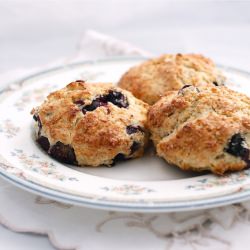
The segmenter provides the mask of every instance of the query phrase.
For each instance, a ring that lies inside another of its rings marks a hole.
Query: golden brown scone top
[[[146,117],[148,105],[137,99],[130,93],[115,86],[109,83],[88,83],[81,81],[77,81],[69,84],[64,88],[50,94],[41,106],[33,110],[34,119],[38,122],[37,142],[53,157],[63,162],[71,163],[79,165],[99,166],[100,164],[109,165],[122,158],[134,158],[142,155],[147,141],[147,133],[144,128],[146,123]]]
[[[158,58],[152,59],[130,69],[122,76],[118,84],[122,88],[130,91],[138,98],[151,105],[157,101],[169,91],[173,90],[177,90],[187,84],[196,86],[217,85],[222,85],[225,79],[224,77],[211,60],[199,54],[166,54]]]
[[[186,86],[178,91],[169,92],[167,96],[163,98],[150,108],[148,115],[148,126],[152,134],[152,138],[157,149],[157,153],[167,161],[178,166],[183,169],[187,170],[191,169],[196,171],[209,170],[218,174],[222,174],[229,170],[240,170],[248,166],[250,162],[249,150],[250,142],[250,98],[245,95],[238,93],[223,86],[217,87],[200,87]]]

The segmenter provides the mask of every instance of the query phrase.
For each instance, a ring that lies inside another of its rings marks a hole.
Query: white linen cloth
[[[218,208],[189,212],[154,214],[128,213],[98,210],[67,205],[34,195],[15,187],[0,178],[0,223],[12,231],[47,235],[54,246],[59,249],[86,250],[112,249],[127,250],[141,249],[145,250],[158,249],[184,249],[244,249],[248,249],[250,222],[250,201],[239,204]],[[61,59],[49,65],[45,65],[42,69],[61,64],[65,64],[84,60],[101,58],[118,55],[137,55],[150,56],[151,54],[124,42],[93,31],[87,31],[77,45],[75,54],[68,58]],[[2,74],[0,79],[0,85],[41,69],[34,68],[30,70],[20,69]]]

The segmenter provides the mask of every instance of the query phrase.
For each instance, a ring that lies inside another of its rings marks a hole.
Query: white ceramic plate
[[[40,104],[51,91],[64,87],[67,83],[79,79],[84,79],[90,81],[107,81],[116,82],[122,74],[130,67],[141,62],[142,58],[118,58],[114,59],[91,62],[85,62],[65,67],[61,67],[34,75],[10,85],[0,92],[0,172],[2,177],[25,189],[63,202],[85,206],[114,210],[153,212],[190,210],[218,206],[241,201],[250,198],[250,169],[220,177],[215,176],[211,174],[199,175],[181,171],[176,167],[170,166],[163,160],[153,155],[150,149],[143,158],[120,163],[111,168],[104,167],[96,168],[79,168],[60,163],[52,159],[37,146],[34,139],[33,122],[30,112],[32,108]],[[225,72],[228,78],[228,86],[250,95],[250,74],[236,69],[221,67]]]

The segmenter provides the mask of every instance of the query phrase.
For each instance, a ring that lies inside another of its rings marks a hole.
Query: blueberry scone
[[[118,84],[121,88],[131,91],[136,97],[151,105],[160,99],[161,96],[164,96],[167,91],[177,90],[187,84],[196,86],[223,85],[225,79],[224,77],[211,60],[201,55],[195,54],[168,54],[157,58],[149,60],[128,70],[121,78]]]
[[[77,81],[69,84],[64,88],[50,94],[41,106],[33,109],[32,113],[37,125],[37,141],[48,154],[59,161],[71,164],[82,166],[86,165],[95,167],[102,165],[111,165],[117,161],[132,158],[140,157],[143,153],[148,137],[145,127],[147,116],[148,105],[141,101],[135,98],[132,94],[113,85],[108,83],[86,83],[83,81]]]
[[[148,127],[152,134],[152,139],[154,142],[158,155],[170,163],[179,166],[181,169],[198,171],[209,170],[217,174],[222,174],[227,171],[231,171],[240,170],[250,166],[250,157],[249,153],[250,143],[250,98],[244,95],[231,90],[224,86],[216,87],[196,87],[188,85],[177,91],[172,91],[151,107],[148,113]]]

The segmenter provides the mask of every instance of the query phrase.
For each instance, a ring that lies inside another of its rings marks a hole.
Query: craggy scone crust
[[[113,85],[108,83],[87,83],[80,80],[69,84],[64,88],[50,94],[41,106],[33,109],[32,113],[37,125],[37,142],[53,157],[60,161],[81,166],[85,165],[94,167],[102,165],[111,165],[116,161],[131,158],[140,157],[143,153],[146,143],[147,145],[148,136],[144,128],[146,121],[148,105],[141,101],[135,98],[132,94]]]
[[[132,68],[122,76],[118,84],[122,88],[130,91],[138,98],[151,105],[153,104],[166,94],[167,91],[177,90],[187,84],[196,86],[217,85],[222,85],[225,79],[211,60],[201,55],[195,54],[175,54],[177,55],[167,54],[158,58],[152,59]]]
[[[162,157],[169,163],[176,165],[185,170],[192,170],[196,171],[209,170],[217,174],[222,174],[227,171],[231,171],[240,170],[249,166],[250,126],[250,98],[245,95],[238,93],[223,86],[217,87],[202,87],[184,86],[180,91],[172,91],[150,108],[148,115],[148,126],[152,134],[152,138],[156,147],[158,155]]]

